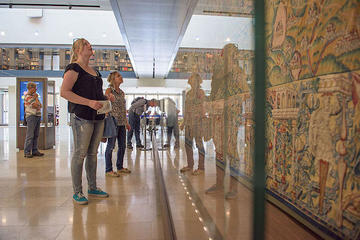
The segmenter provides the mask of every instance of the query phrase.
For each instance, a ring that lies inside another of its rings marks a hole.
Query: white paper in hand
[[[97,109],[97,114],[104,114],[110,112],[112,109],[111,102],[107,100],[103,101],[97,101],[102,104],[102,106],[98,111]]]

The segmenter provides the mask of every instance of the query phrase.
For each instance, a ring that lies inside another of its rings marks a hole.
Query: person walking
[[[178,115],[179,111],[176,106],[176,104],[173,99],[169,98],[165,98],[161,100],[160,101],[160,106],[161,110],[165,112],[167,116],[166,122],[167,132],[167,142],[163,147],[165,148],[169,148],[171,144],[171,138],[174,133],[175,143],[174,148],[179,148],[179,134]]]
[[[126,128],[130,131],[130,126],[127,120],[126,113],[126,106],[125,93],[118,87],[123,83],[123,79],[120,73],[116,71],[110,73],[107,80],[109,82],[109,86],[104,94],[109,97],[114,96],[114,100],[112,103],[112,110],[111,114],[115,117],[117,124],[117,136],[107,140],[107,144],[105,154],[105,160],[106,164],[105,175],[111,177],[118,177],[122,174],[128,174],[132,172],[128,169],[123,167],[123,161],[125,152],[126,144]],[[117,172],[113,172],[112,161],[112,153],[115,146],[116,138],[118,142],[117,160],[116,164]]]
[[[41,116],[41,112],[42,104],[38,98],[38,94],[36,93],[37,87],[36,83],[30,81],[27,85],[28,90],[26,94],[24,99],[25,111],[25,115],[27,123],[27,130],[25,139],[24,150],[24,157],[28,158],[32,158],[34,156],[43,156],[44,154],[38,151],[38,140],[40,128]]]
[[[71,171],[74,194],[73,201],[79,204],[88,204],[88,199],[83,195],[82,184],[82,173],[84,160],[86,156],[85,168],[88,184],[88,196],[104,198],[108,197],[109,195],[97,187],[96,179],[97,159],[97,150],[104,131],[104,120],[105,114],[97,114],[97,111],[102,107],[101,100],[106,100],[107,98],[103,93],[102,87],[103,83],[100,73],[89,66],[89,60],[93,53],[91,44],[85,39],[81,38],[76,40],[73,44],[72,49],[71,63],[66,68],[63,77],[63,81],[61,86],[60,95],[64,98],[69,101],[68,109],[71,114],[71,126],[73,130],[74,138],[74,150],[71,162]]]

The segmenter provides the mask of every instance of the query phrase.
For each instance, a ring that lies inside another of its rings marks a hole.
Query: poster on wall
[[[31,81],[20,81],[20,107],[19,105],[20,113],[20,121],[24,121],[24,102],[25,96],[27,92],[27,84]],[[36,83],[37,87],[36,93],[39,95],[39,99],[42,104],[43,102],[43,82],[41,81],[34,81],[32,82]],[[42,116],[41,119],[42,121]]]

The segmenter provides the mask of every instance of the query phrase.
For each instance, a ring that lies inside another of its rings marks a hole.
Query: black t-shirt
[[[103,83],[100,72],[96,71],[97,75],[98,76],[94,76],[82,69],[80,65],[76,63],[70,63],[66,68],[64,74],[68,71],[72,70],[78,73],[78,77],[72,89],[74,93],[82,97],[92,100],[107,100],[103,93],[103,88],[102,90]],[[87,106],[73,103],[69,101],[68,104],[68,109],[69,113],[74,113],[77,117],[88,120],[100,120],[104,119],[105,115],[103,114],[97,114],[97,111]]]

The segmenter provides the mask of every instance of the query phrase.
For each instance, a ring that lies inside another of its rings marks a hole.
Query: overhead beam
[[[166,78],[175,58],[186,30],[197,4],[198,0],[175,0],[171,1],[165,0],[148,1],[142,0],[109,0],[121,33],[136,75],[140,78]]]

